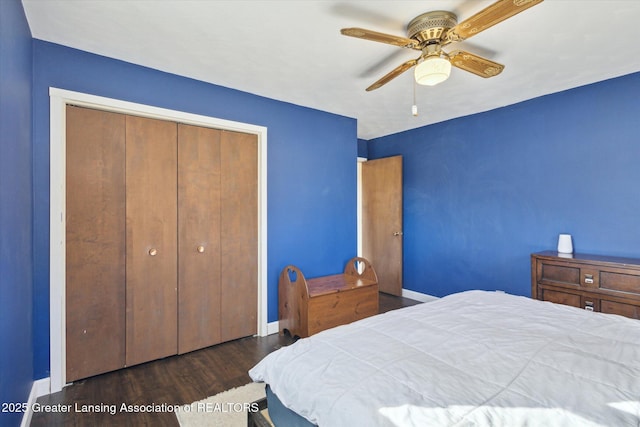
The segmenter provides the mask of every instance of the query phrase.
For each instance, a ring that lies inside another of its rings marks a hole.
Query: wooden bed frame
[[[287,332],[293,337],[307,337],[320,331],[378,314],[378,287],[377,276],[369,261],[360,257],[354,257],[347,262],[343,273],[315,278],[307,280],[299,268],[289,265],[282,270],[279,280],[279,326],[280,334]]]
[[[267,410],[267,401],[266,397],[253,402],[252,407],[255,407],[257,404],[258,411],[255,412],[251,411],[248,412],[247,423],[247,427],[275,427],[265,416],[262,411]]]

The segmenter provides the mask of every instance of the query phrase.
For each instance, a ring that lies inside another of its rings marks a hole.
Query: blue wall
[[[33,268],[32,247],[32,144],[31,140],[32,46],[31,35],[20,0],[1,0],[0,5],[0,344],[0,402],[26,402],[33,382],[32,312]],[[19,425],[22,414],[0,412],[0,425]]]
[[[640,73],[626,76],[535,99],[485,113],[465,117],[369,141],[369,159],[400,154],[404,156],[404,283],[406,288],[438,296],[469,289],[500,289],[517,294],[530,296],[530,252],[555,249],[559,232],[573,234],[576,252],[634,257],[640,257],[640,99]]]
[[[358,139],[357,142],[357,151],[358,157],[367,158],[368,158],[368,140]]]
[[[35,251],[34,285],[35,295],[35,379],[49,375],[49,86],[53,87],[268,127],[268,321],[277,321],[277,281],[280,270],[290,263],[297,265],[309,277],[342,271],[347,260],[356,255],[356,172],[357,140],[355,120],[193,80],[34,39],[34,190],[35,206],[34,215]]]

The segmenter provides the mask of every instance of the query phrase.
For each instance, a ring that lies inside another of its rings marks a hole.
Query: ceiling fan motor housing
[[[409,38],[417,40],[423,45],[429,42],[440,42],[445,32],[457,24],[457,16],[451,12],[445,11],[432,11],[420,15],[416,17],[408,24],[407,33]]]

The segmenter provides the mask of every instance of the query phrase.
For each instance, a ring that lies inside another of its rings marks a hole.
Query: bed
[[[388,312],[319,333],[270,354],[249,371],[252,380],[267,383],[271,418],[277,427],[292,425],[291,418],[302,425],[343,426],[640,426],[640,321],[616,315],[590,312],[572,307],[497,292],[468,291],[445,297],[435,301]]]

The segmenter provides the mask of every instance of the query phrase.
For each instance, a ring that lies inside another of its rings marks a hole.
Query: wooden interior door
[[[222,131],[221,144],[221,230],[220,242],[221,246],[221,277],[222,291],[221,322],[222,326],[221,335],[222,341],[257,334],[257,285],[258,263],[258,200],[257,135],[226,131]]]
[[[395,295],[402,295],[403,259],[403,226],[402,156],[391,157],[367,161],[361,164],[362,212],[362,256],[370,261],[377,273],[380,291]]]
[[[132,116],[126,116],[126,177],[127,183],[126,206],[126,270],[127,274],[126,307],[126,364],[131,365],[172,355],[177,354],[177,123]]]
[[[125,363],[125,115],[71,106],[66,107],[66,355],[66,380],[72,381],[121,368]]]
[[[178,267],[179,308],[178,313],[178,352],[183,353],[213,345],[221,342],[220,333],[221,280],[220,259],[220,130],[180,124],[178,130],[178,243],[179,250]]]

